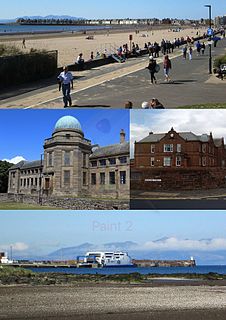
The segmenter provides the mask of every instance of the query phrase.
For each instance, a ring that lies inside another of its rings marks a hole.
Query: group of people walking
[[[157,80],[155,75],[160,71],[160,67],[157,63],[153,56],[150,56],[149,59],[149,64],[147,68],[149,70],[151,78],[151,84],[157,84]],[[172,68],[172,64],[168,54],[164,56],[163,65],[165,80],[166,82],[170,82],[170,71]]]

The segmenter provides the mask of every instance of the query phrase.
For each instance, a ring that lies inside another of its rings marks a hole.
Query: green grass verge
[[[187,106],[182,106],[176,108],[178,109],[226,109],[226,102],[224,103],[204,104],[193,105]]]
[[[44,206],[42,206],[34,204],[17,203],[13,202],[4,202],[0,203],[0,210],[61,210],[60,208]]]

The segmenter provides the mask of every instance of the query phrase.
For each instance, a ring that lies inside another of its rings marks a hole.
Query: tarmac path
[[[226,82],[218,79],[213,75],[211,77],[208,72],[208,46],[204,56],[197,56],[195,50],[192,61],[182,59],[182,54],[181,50],[177,50],[171,55],[172,63],[172,72],[171,70],[172,83],[165,83],[164,79],[162,63],[163,58],[161,57],[157,60],[161,65],[161,72],[157,75],[158,81],[158,85],[151,85],[149,72],[145,68],[148,64],[148,57],[144,57],[132,59],[123,64],[113,64],[81,72],[75,72],[76,79],[72,93],[73,103],[75,108],[91,108],[95,107],[106,108],[123,108],[125,101],[129,100],[133,102],[135,108],[140,108],[143,101],[148,101],[153,97],[158,98],[166,108],[175,108],[179,106],[209,103],[226,103],[226,93],[225,95]],[[25,92],[22,90],[16,90],[11,95],[0,95],[0,108],[22,108],[26,109],[41,108],[63,108],[62,97],[57,88],[57,84],[49,84],[44,82],[37,88],[35,88],[36,84]],[[226,38],[218,43],[217,48],[213,48],[213,58],[226,52]]]

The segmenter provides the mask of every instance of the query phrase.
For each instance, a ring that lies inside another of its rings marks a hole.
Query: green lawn
[[[178,107],[178,109],[225,109],[226,107],[226,103],[216,103],[214,104],[202,104],[198,105],[184,106]]]
[[[35,205],[22,203],[8,202],[3,202],[1,203],[0,204],[0,210],[61,210],[60,208],[44,206],[42,206],[34,204]]]

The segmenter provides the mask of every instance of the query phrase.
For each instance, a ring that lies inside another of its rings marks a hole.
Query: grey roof
[[[37,168],[41,167],[42,163],[41,165],[41,160],[35,160],[37,161],[32,161],[30,162],[26,161],[22,161],[17,164],[13,165],[10,169],[10,170],[21,169],[21,170],[33,168]]]
[[[179,132],[178,135],[183,139],[189,141],[193,141],[208,142],[210,138],[210,135],[205,134],[201,135],[195,135],[194,133],[190,132]],[[140,141],[138,142],[141,143],[147,143],[151,142],[153,143],[158,142],[162,139],[168,134],[166,133],[161,133],[157,134],[151,134]]]
[[[112,145],[104,147],[99,147],[101,148],[96,149],[90,157],[90,159],[98,158],[103,157],[107,157],[111,156],[120,155],[129,154],[129,142],[124,142],[126,143]]]

